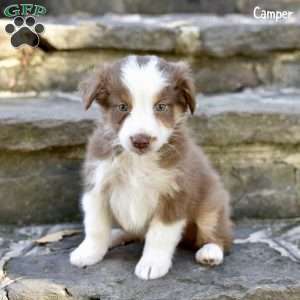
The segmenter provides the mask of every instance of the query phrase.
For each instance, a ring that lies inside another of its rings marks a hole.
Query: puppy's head
[[[140,154],[152,151],[158,151],[163,145],[167,143],[187,111],[194,112],[195,108],[194,86],[191,79],[190,70],[184,63],[171,63],[155,56],[130,56],[115,63],[101,66],[96,70],[95,74],[83,84],[83,96],[86,109],[88,109],[94,100],[102,107],[107,121],[116,132],[121,146],[125,149]]]

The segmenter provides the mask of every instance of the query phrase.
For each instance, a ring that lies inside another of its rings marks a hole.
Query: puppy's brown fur
[[[213,168],[199,146],[194,143],[188,135],[182,115],[187,109],[194,113],[195,105],[194,85],[188,68],[182,64],[168,63],[160,58],[160,68],[171,75],[170,85],[161,91],[157,98],[157,102],[162,100],[169,105],[170,109],[166,115],[157,113],[157,117],[167,126],[175,129],[168,143],[159,150],[159,167],[176,174],[174,181],[169,184],[179,187],[170,192],[160,194],[159,202],[152,219],[157,219],[167,224],[184,219],[188,221],[183,238],[184,243],[197,248],[207,243],[215,243],[228,252],[232,243],[232,225],[230,218],[229,196],[225,189],[218,175]],[[94,167],[90,165],[89,161],[105,159],[110,156],[117,156],[124,150],[114,145],[114,141],[127,114],[116,111],[115,105],[121,100],[131,106],[130,94],[121,83],[119,77],[121,61],[111,65],[106,65],[99,68],[94,75],[83,84],[85,107],[89,107],[94,99],[99,103],[103,111],[103,120],[90,139],[87,152],[87,156],[84,171],[88,189],[88,178]],[[147,57],[139,58],[139,64],[147,63]],[[105,190],[113,189],[114,179],[107,184],[111,185]]]

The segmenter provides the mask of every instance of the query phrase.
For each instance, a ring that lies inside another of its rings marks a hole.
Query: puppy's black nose
[[[138,134],[130,137],[132,144],[136,149],[141,150],[145,150],[149,147],[151,140],[151,136],[144,134]]]

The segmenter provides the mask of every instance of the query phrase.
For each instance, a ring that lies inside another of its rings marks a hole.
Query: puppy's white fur
[[[186,224],[185,220],[182,220],[169,225],[164,224],[156,220],[152,220],[150,228],[147,234],[143,254],[140,260],[135,269],[135,274],[140,278],[145,280],[158,278],[164,276],[169,270],[172,264],[172,258],[176,247],[181,238],[182,232]]]
[[[151,153],[141,156],[134,153],[124,152],[115,159],[112,164],[111,172],[115,177],[113,190],[109,201],[111,209],[114,215],[125,230],[138,234],[144,234],[145,230],[149,223],[157,206],[158,200],[160,193],[171,193],[179,188],[174,179],[177,174],[169,170],[160,168],[157,163],[158,158],[156,153]],[[175,182],[170,186],[168,182]]]
[[[109,248],[113,248],[115,247],[124,245],[133,241],[137,239],[137,237],[133,234],[131,234],[121,229],[117,228],[113,229],[112,228],[111,236],[111,240]]]
[[[212,266],[221,264],[223,261],[224,256],[223,251],[219,245],[213,243],[210,243],[206,244],[201,248],[197,251],[195,257],[197,262],[198,262],[205,265],[210,265]]]
[[[109,246],[112,223],[111,217],[107,207],[105,199],[103,199],[104,194],[100,192],[105,180],[106,171],[108,170],[110,163],[109,161],[94,162],[98,165],[92,178],[93,189],[82,196],[82,205],[85,218],[84,217],[85,238],[79,247],[71,253],[70,261],[74,265],[81,267],[94,264],[101,260],[107,252]]]
[[[88,162],[92,165],[93,172],[89,176],[90,184],[93,188],[82,196],[82,204],[84,212],[85,239],[78,248],[71,253],[71,263],[80,267],[97,263],[102,259],[110,246],[116,245],[125,240],[129,240],[135,236],[145,236],[145,245],[142,257],[136,267],[135,274],[142,279],[153,279],[165,275],[171,267],[173,254],[177,245],[180,240],[187,220],[181,220],[171,223],[163,223],[153,217],[158,204],[160,194],[171,195],[180,190],[176,180],[178,170],[161,168],[158,163],[159,158],[157,150],[167,142],[173,130],[166,127],[155,116],[153,109],[156,100],[155,96],[168,84],[168,78],[159,68],[157,58],[153,57],[145,64],[139,64],[136,57],[129,57],[127,61],[121,68],[121,78],[123,83],[129,90],[132,100],[132,110],[125,120],[118,134],[119,142],[126,151],[116,156],[112,156],[104,160]],[[223,261],[223,251],[217,244],[206,244],[195,254],[198,262],[217,265]],[[146,134],[155,138],[148,153],[140,156],[133,151],[130,137],[138,134]],[[111,237],[112,215],[130,235],[124,235],[119,232]],[[105,190],[108,182],[112,188],[109,192]]]
[[[159,168],[157,161],[158,158],[155,152],[141,156],[131,152],[124,152],[115,158],[103,161],[93,162],[97,166],[92,176],[91,183],[95,187],[90,191],[85,193],[82,199],[82,204],[84,212],[85,239],[82,243],[71,255],[71,263],[80,267],[96,263],[102,259],[110,246],[111,238],[111,230],[112,224],[109,209],[111,210],[114,216],[126,231],[134,234],[143,236],[157,206],[159,194],[162,192],[171,194],[179,189],[174,179],[177,174],[170,170]],[[108,180],[113,181],[113,190],[109,199],[103,198],[102,188]],[[169,236],[173,228],[177,233],[177,227],[172,225],[161,226],[155,229],[157,233],[161,228],[161,236]],[[176,236],[175,242],[171,243],[170,247],[175,249],[173,244],[177,243],[181,236],[181,229]],[[151,250],[147,250],[147,261],[149,261]],[[160,272],[154,272],[151,278]],[[168,182],[173,182],[174,184],[170,186]],[[137,272],[138,277],[141,272]],[[141,275],[145,280],[145,276]]]
[[[130,137],[139,134],[145,134],[156,138],[152,145],[154,151],[157,151],[163,144],[167,142],[172,132],[170,129],[162,125],[154,115],[153,106],[155,98],[158,94],[167,84],[168,80],[162,71],[159,70],[157,58],[153,56],[146,65],[138,65],[136,57],[131,56],[121,69],[123,83],[128,89],[131,95],[133,103],[133,107],[131,113],[126,119],[119,133],[120,144],[127,150],[132,150],[132,146]]]

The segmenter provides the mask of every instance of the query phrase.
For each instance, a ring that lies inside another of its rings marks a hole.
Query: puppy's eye
[[[154,110],[158,112],[166,112],[168,109],[168,105],[162,103],[158,103],[160,104],[156,104],[154,107]]]
[[[122,112],[128,112],[129,108],[127,104],[123,103],[122,103],[118,105],[118,110]]]

